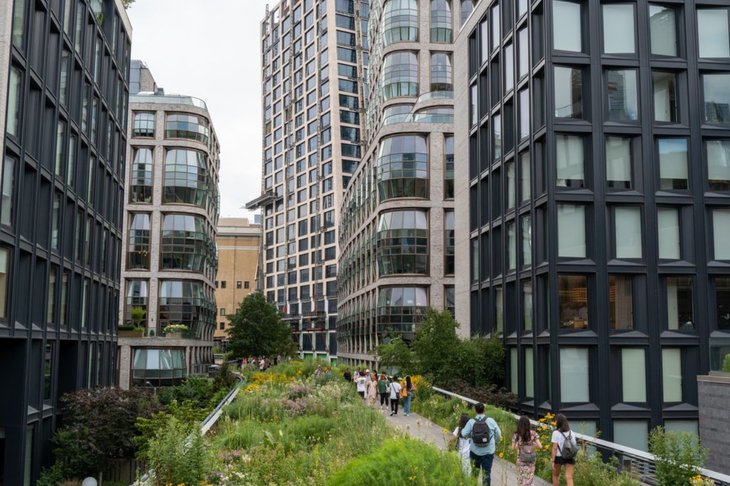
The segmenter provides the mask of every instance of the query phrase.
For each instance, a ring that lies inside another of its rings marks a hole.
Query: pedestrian
[[[382,374],[378,383],[378,391],[380,398],[380,408],[389,408],[389,393],[390,393],[388,380],[384,373]]]
[[[530,420],[525,416],[521,416],[518,421],[517,426],[517,430],[512,439],[512,443],[511,448],[517,452],[518,480],[518,486],[532,486],[535,473],[536,461],[536,454],[538,450],[542,449],[542,445],[536,432],[532,430]]]
[[[414,390],[411,380],[411,376],[406,376],[404,388],[405,388],[404,407],[404,416],[410,416],[411,406],[412,394]]]
[[[453,436],[451,442],[455,447],[455,451],[458,453],[462,460],[463,473],[466,477],[471,475],[470,443],[470,439],[461,437],[461,432],[469,421],[469,415],[464,413],[461,416],[459,423],[453,433]]]
[[[367,378],[365,373],[358,373],[356,380],[356,388],[358,393],[364,400],[367,389]]]
[[[401,390],[401,386],[398,382],[397,378],[394,376],[391,378],[390,393],[391,416],[397,415],[398,411],[398,403],[399,395]]]
[[[332,375],[332,370],[331,366],[328,366],[326,369],[326,376],[328,376],[328,377]]]
[[[322,367],[320,366],[318,366],[315,371],[314,373],[315,377],[315,379],[319,378],[319,377],[322,373]]]
[[[349,368],[347,368],[343,375],[344,378],[347,382],[351,382],[352,380],[352,374]]]
[[[573,472],[578,449],[576,441],[572,434],[567,418],[562,414],[558,414],[555,418],[556,422],[556,427],[552,435],[552,460],[553,464],[552,477],[552,482],[553,486],[559,486],[561,468],[565,465],[565,477],[567,486],[573,486]]]
[[[367,383],[367,400],[369,405],[374,406],[377,400],[378,388],[378,382],[376,376],[369,376]]]
[[[501,440],[501,430],[495,421],[491,418],[486,417],[484,404],[478,402],[475,407],[476,416],[468,421],[461,433],[462,438],[471,438],[470,451],[470,456],[475,474],[481,469],[483,473],[483,486],[491,486],[491,472],[497,441]]]

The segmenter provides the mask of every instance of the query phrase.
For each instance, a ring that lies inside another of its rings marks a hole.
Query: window
[[[558,256],[572,258],[586,258],[586,253],[585,211],[585,206],[568,204],[558,204],[557,218],[558,226]]]
[[[516,202],[516,185],[515,164],[514,162],[510,162],[505,165],[506,179],[506,193],[507,198],[506,209],[509,210],[514,209]]]
[[[161,248],[161,269],[176,269],[200,272],[206,272],[214,256],[214,246],[204,218],[198,216],[177,214],[168,214],[163,217]]]
[[[386,55],[383,64],[383,81],[382,87],[384,100],[399,97],[414,97],[418,96],[419,83],[418,56],[412,52],[395,52]]]
[[[133,126],[133,137],[143,137],[154,138],[155,122],[155,113],[134,113]]]
[[[142,348],[144,349],[133,349],[132,378],[132,382],[134,386],[144,387],[151,385],[154,387],[161,386],[171,386],[179,384],[182,382],[187,373],[187,367],[185,353],[185,349],[162,349]]]
[[[127,284],[125,306],[125,322],[128,324],[138,324],[132,320],[132,310],[136,308],[141,308],[144,312],[142,319],[139,323],[140,326],[145,327],[147,326],[148,286],[148,281],[144,280],[126,280]]]
[[[455,194],[454,191],[454,138],[452,134],[444,137],[444,152],[445,175],[445,199],[453,199]]]
[[[445,221],[444,225],[445,229],[445,268],[444,273],[447,275],[451,275],[455,273],[455,215],[453,211],[444,211]]]
[[[659,259],[671,259],[676,260],[681,258],[681,251],[679,217],[679,210],[671,207],[658,207],[658,221]]]
[[[242,281],[237,281],[236,284],[236,288],[238,289],[242,289]]]
[[[632,69],[627,70],[607,70],[608,94],[608,117],[609,121],[623,122],[630,121],[638,121],[639,115],[637,81],[637,71]]]
[[[712,210],[713,220],[714,250],[714,260],[730,260],[730,209],[726,208],[715,208]]]
[[[492,43],[492,50],[497,49],[500,44],[501,38],[501,24],[500,5],[495,2],[491,8],[490,19],[491,17]]]
[[[677,42],[677,29],[676,12],[674,8],[658,5],[649,4],[649,8],[651,39],[651,53],[654,55],[671,56],[675,57],[678,55]]]
[[[207,165],[207,158],[204,153],[192,150],[174,149],[166,152],[164,179],[164,203],[174,203],[193,204],[200,207],[206,207],[212,190],[210,186],[210,177]]]
[[[705,122],[723,124],[730,122],[730,74],[704,74],[702,76],[704,91],[704,96]]]
[[[685,138],[663,138],[657,140],[659,156],[660,190],[681,190],[688,189],[688,140]]]
[[[22,50],[23,48],[23,39],[25,28],[25,18],[26,0],[16,0],[14,3],[13,17],[12,26],[13,24],[12,33],[12,41],[15,46]]]
[[[134,150],[134,156],[131,176],[130,197],[130,202],[140,203],[145,202],[152,202],[153,170],[153,153],[151,149],[147,148],[138,148]]]
[[[398,333],[405,333],[412,337],[415,330],[415,324],[425,312],[429,304],[427,288],[423,287],[384,287],[379,290],[377,304],[377,322],[379,333],[387,331]]]
[[[213,291],[200,282],[183,280],[179,281],[160,281],[159,315],[158,324],[160,333],[168,324],[181,324],[187,326],[190,336],[201,337],[204,327],[209,329],[214,326],[216,310]]]
[[[3,319],[7,318],[7,304],[8,292],[9,270],[9,263],[10,253],[8,249],[0,248],[0,319]]]
[[[516,267],[517,250],[516,237],[516,226],[514,221],[507,224],[507,247],[508,271],[513,271]]]
[[[529,92],[528,88],[519,92],[519,109],[520,113],[519,124],[519,133],[520,141],[530,136],[530,115]]]
[[[582,70],[575,68],[555,66],[555,116],[561,118],[568,118],[579,119],[583,118],[583,89]]]
[[[589,352],[587,348],[582,348],[560,347],[560,377],[561,403],[582,403],[590,401],[589,392]]]
[[[663,396],[664,403],[681,402],[683,398],[682,389],[682,363],[681,350],[677,348],[663,348],[662,353]]]
[[[642,229],[641,218],[641,209],[637,206],[617,206],[614,213],[616,258],[629,258],[638,259],[642,258],[642,238],[641,233]]]
[[[514,63],[513,44],[506,44],[503,51],[504,69],[504,89],[505,93],[511,91],[514,85]]]
[[[424,211],[394,211],[384,213],[379,217],[377,236],[377,258],[380,275],[409,274],[417,273],[424,274],[428,273],[428,213]]]
[[[226,289],[227,287],[227,281],[221,281],[220,283],[221,289]]]
[[[705,149],[707,160],[709,189],[715,191],[726,191],[730,190],[730,140],[705,140]]]
[[[10,72],[10,79],[8,97],[8,109],[6,130],[8,134],[18,136],[18,130],[20,123],[22,92],[22,76],[20,70],[14,67],[11,67]]]
[[[63,120],[59,120],[57,125],[56,142],[55,165],[55,174],[60,177],[62,177],[63,164],[64,160],[64,145],[66,129],[66,124]]]
[[[383,24],[382,29],[384,46],[390,45],[391,43],[403,41],[418,41],[418,4],[417,0],[389,0],[385,5],[383,15]]]
[[[524,202],[529,200],[531,196],[531,175],[530,156],[529,152],[520,153],[520,178],[521,182],[520,184],[521,190],[520,201]]]
[[[149,214],[143,213],[131,213],[130,216],[131,221],[129,229],[128,238],[127,269],[150,269],[150,219]]]
[[[504,327],[503,299],[503,291],[502,287],[496,287],[494,296],[495,310],[495,332],[498,334],[502,334]]]
[[[693,286],[692,277],[666,277],[666,289],[668,320],[668,330],[688,330],[690,331],[694,329],[693,310]]]
[[[637,420],[613,420],[614,436],[614,442],[629,447],[644,451],[648,451],[648,425],[647,421]]]
[[[1,181],[0,183],[1,189],[0,224],[11,226],[12,225],[13,219],[13,201],[14,177],[15,159],[5,155]]]
[[[56,286],[58,278],[58,270],[56,266],[52,266],[50,270],[48,293],[47,315],[46,322],[49,324],[53,324],[55,321],[55,304]]]
[[[652,71],[653,88],[654,98],[654,120],[660,122],[668,122],[675,123],[679,121],[678,114],[678,110],[676,80],[676,74],[669,72]]]
[[[430,7],[431,22],[430,23],[430,38],[431,42],[452,43],[452,21],[451,0],[431,0]]]
[[[521,217],[521,230],[522,252],[522,266],[530,266],[532,262],[532,234],[531,217],[529,214]]]
[[[226,314],[226,309],[223,307],[219,309],[219,315],[221,316],[225,316]]]
[[[451,56],[446,53],[435,53],[431,55],[431,82],[430,91],[453,91],[453,76]]]
[[[167,116],[166,131],[166,138],[178,138],[195,140],[207,144],[209,140],[210,132],[210,125],[207,119],[196,115],[180,114],[171,114]]]
[[[518,348],[510,348],[510,389],[514,394],[519,395],[519,389],[518,385],[519,381],[518,358]]]
[[[492,134],[493,156],[493,161],[502,157],[502,136],[501,115],[494,115],[492,118]]]
[[[69,52],[64,49],[62,53],[61,63],[60,82],[59,89],[59,93],[58,97],[60,102],[63,106],[67,106],[68,101],[69,61],[71,56]]]
[[[724,8],[722,9],[698,9],[697,13],[699,44],[699,54],[701,58],[726,58],[730,57],[730,35],[728,31],[728,10]]]
[[[646,351],[642,348],[635,349],[631,348],[624,348],[621,350],[622,372],[622,380],[623,402],[645,403],[647,401],[646,384]]]
[[[52,404],[52,378],[53,356],[54,343],[47,343],[45,347],[44,366],[44,392],[43,397],[45,403]]]
[[[554,49],[558,50],[576,52],[582,52],[582,35],[581,4],[558,0],[553,2],[553,37]]]
[[[474,0],[461,0],[461,25],[463,25],[468,19],[470,15],[474,8]]]
[[[384,139],[379,148],[377,163],[377,172],[378,188],[381,200],[403,197],[428,197],[428,153],[426,137],[416,135],[393,136]]]
[[[244,284],[244,289],[249,289],[250,287],[250,283],[249,281],[245,281]]]
[[[717,320],[717,329],[725,331],[730,331],[730,278],[726,277],[716,277],[715,282],[716,310]]]
[[[558,275],[558,283],[560,326],[563,329],[586,329],[588,326],[589,313],[587,285],[587,277],[578,275]]]
[[[606,136],[606,151],[607,183],[609,188],[618,189],[632,189],[631,137],[610,136]]]
[[[635,32],[634,9],[633,4],[625,3],[613,3],[602,5],[603,16],[604,50],[605,54],[631,54],[635,53]]]
[[[479,119],[478,100],[478,93],[476,83],[470,87],[470,122],[472,126],[477,124]]]
[[[580,136],[560,134],[556,134],[556,155],[557,177],[556,182],[558,187],[580,188],[584,186],[584,151],[583,138]]]
[[[633,278],[629,276],[619,275],[609,275],[609,295],[610,317],[610,328],[616,330],[627,330],[634,329],[633,310]]]
[[[527,281],[522,282],[522,303],[523,325],[523,329],[530,332],[533,328],[533,300],[532,283],[528,279]]]
[[[51,244],[51,248],[55,250],[59,250],[59,223],[61,200],[61,195],[57,193],[54,193],[53,207],[52,214],[52,225]]]
[[[529,53],[530,47],[528,39],[528,28],[524,28],[518,31],[518,79],[520,79],[529,72]]]

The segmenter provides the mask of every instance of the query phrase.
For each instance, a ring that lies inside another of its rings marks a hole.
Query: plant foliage
[[[292,338],[291,327],[282,320],[274,304],[268,302],[262,292],[253,292],[247,296],[233,315],[229,316],[230,326],[228,330],[229,340],[228,347],[231,359],[253,356],[293,356],[296,352],[296,346]]]
[[[658,427],[650,432],[649,443],[650,452],[656,456],[656,477],[663,486],[684,486],[690,483],[690,479],[697,476],[704,465],[709,450],[701,446],[699,439],[696,435],[688,432],[668,432],[662,427]]]

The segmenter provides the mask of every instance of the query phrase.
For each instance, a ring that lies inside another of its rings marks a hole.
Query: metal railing
[[[656,459],[654,455],[640,450],[628,447],[584,434],[572,432],[576,438],[600,452],[605,457],[613,455],[618,459],[620,470],[633,473],[644,483],[654,486],[662,486],[655,475],[655,467]],[[702,476],[712,479],[716,486],[730,486],[730,476],[717,472],[704,469],[700,469]],[[436,387],[431,388],[437,393],[448,397],[457,398],[473,405],[479,401]],[[545,424],[531,420],[533,427],[541,426]],[[519,415],[512,414],[517,420]]]

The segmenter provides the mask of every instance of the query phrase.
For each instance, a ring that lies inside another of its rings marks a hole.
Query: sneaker
[[[390,416],[393,416],[394,414],[394,412],[392,412],[391,411]]]

